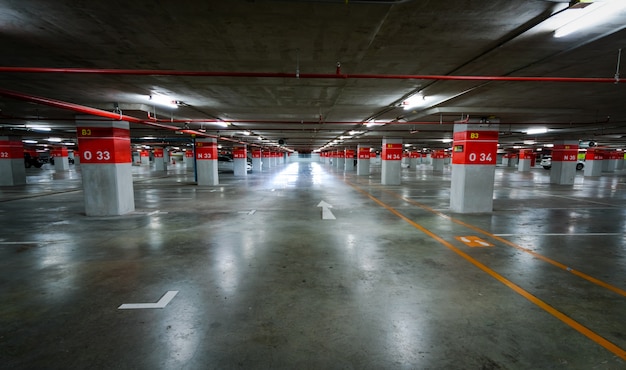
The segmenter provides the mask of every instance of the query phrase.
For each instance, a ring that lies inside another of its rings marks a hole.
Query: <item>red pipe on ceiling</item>
[[[78,113],[96,116],[118,121],[124,121],[181,132],[187,134],[205,137],[216,138],[222,140],[238,143],[249,144],[241,141],[217,136],[189,129],[182,129],[176,126],[163,124],[151,121],[142,120],[138,118],[130,116],[76,104],[48,98],[26,94],[0,88],[0,96],[2,96],[49,106],[62,109],[70,110]]]
[[[453,80],[476,81],[502,81],[525,82],[566,82],[589,83],[619,83],[620,79],[615,77],[607,78],[561,77],[527,77],[505,76],[461,76],[439,75],[412,75],[390,74],[330,74],[267,72],[237,72],[215,71],[190,71],[156,70],[108,69],[82,68],[58,68],[36,67],[6,67],[0,67],[0,73],[46,73],[79,74],[118,75],[170,76],[203,77],[236,77],[259,78],[290,78],[313,79],[394,79],[405,80],[409,79],[418,80]]]

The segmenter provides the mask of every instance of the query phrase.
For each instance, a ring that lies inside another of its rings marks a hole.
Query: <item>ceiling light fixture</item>
[[[62,139],[57,137],[51,137],[47,139],[47,141],[52,142],[62,142]]]
[[[588,0],[580,0],[567,10],[575,13],[576,17],[572,21],[557,29],[554,33],[555,38],[564,37],[578,31],[606,23],[608,19],[615,17],[618,12],[626,9],[626,1],[620,0],[590,1]]]
[[[425,105],[427,101],[427,97],[420,93],[417,94],[412,96],[411,96],[402,102],[401,105],[404,109],[404,110],[408,110]]]
[[[46,126],[32,125],[26,125],[26,128],[30,129],[34,131],[49,132],[51,131],[51,128]]]
[[[149,96],[149,100],[154,104],[164,107],[171,108],[175,109],[178,108],[178,101],[175,100],[166,96],[153,94]]]
[[[541,134],[549,132],[547,128],[536,128],[534,129],[530,129],[526,131],[526,134],[531,135]]]

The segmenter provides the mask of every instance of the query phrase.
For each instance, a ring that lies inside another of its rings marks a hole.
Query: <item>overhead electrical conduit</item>
[[[0,73],[39,73],[74,74],[121,75],[168,76],[195,77],[232,77],[255,78],[288,78],[311,79],[368,79],[433,80],[474,81],[543,82],[601,83],[617,83],[621,81],[618,76],[607,78],[567,77],[534,77],[512,76],[470,76],[438,75],[410,75],[388,74],[343,74],[339,73],[331,74],[301,73],[267,72],[237,72],[215,71],[185,71],[163,70],[145,70],[111,69],[71,68],[16,67],[0,67]]]

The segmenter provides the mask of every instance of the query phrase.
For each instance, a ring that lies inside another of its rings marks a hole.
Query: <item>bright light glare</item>
[[[595,2],[588,6],[582,9],[569,9],[568,11],[579,16],[574,20],[557,29],[554,33],[554,37],[557,38],[563,37],[583,29],[593,27],[605,23],[610,18],[614,17],[616,13],[626,8],[626,1],[622,0],[609,0],[601,2]]]
[[[410,97],[404,101],[403,100],[402,105],[405,110],[409,110],[416,107],[423,106],[427,103],[427,97],[421,94],[417,94]]]
[[[62,140],[61,138],[55,137],[51,137],[47,139],[47,141],[52,142],[61,142]]]
[[[166,96],[160,95],[151,95],[150,94],[149,99],[152,103],[165,107],[172,108],[178,108],[178,105],[177,105],[175,100]]]
[[[526,131],[526,134],[531,135],[547,133],[548,131],[548,129],[546,128],[537,128],[535,129],[530,129]]]
[[[35,131],[38,131],[47,132],[51,131],[51,128],[46,126],[30,125],[26,125],[26,127]]]
[[[443,143],[449,143],[453,141],[453,139],[449,138],[445,138],[440,141]]]
[[[30,144],[36,144],[39,142],[35,140],[22,140],[23,143]]]

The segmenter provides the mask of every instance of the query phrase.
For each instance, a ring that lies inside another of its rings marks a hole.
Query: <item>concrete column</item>
[[[345,155],[344,150],[338,150],[336,153],[336,168],[341,171],[344,171],[345,167]]]
[[[425,159],[423,156],[422,158],[423,162],[421,163],[428,164],[432,164],[432,151],[431,153],[427,153]]]
[[[409,152],[407,151],[403,151],[402,156],[401,164],[401,168],[409,168],[410,166],[410,159]]]
[[[171,160],[170,155],[169,148],[167,147],[165,147],[163,153],[163,159],[165,167],[164,170],[167,170],[167,166],[169,165]]]
[[[190,148],[186,150],[184,154],[184,159],[185,167],[188,169],[193,169],[194,167],[194,153],[193,149]]]
[[[498,124],[494,123],[485,124],[477,120],[475,122],[465,123],[458,123],[454,125],[454,135],[451,180],[450,208],[452,212],[465,213],[478,213],[493,212],[493,195],[498,139]]]
[[[444,166],[445,155],[445,151],[441,150],[437,150],[433,152],[431,156],[432,160],[433,171],[436,172],[443,172]]]
[[[381,157],[382,159],[381,182],[382,185],[401,185],[401,162],[403,149],[402,140],[401,138],[383,138],[382,147],[382,153]]]
[[[574,140],[564,140],[555,142],[554,146],[552,149],[552,163],[550,171],[550,184],[569,185],[573,185],[576,173],[576,167],[578,152],[578,141]]]
[[[531,163],[533,154],[531,149],[521,149],[519,153],[519,156],[518,171],[523,172],[529,172],[531,168]]]
[[[257,172],[261,172],[262,170],[262,150],[260,149],[253,149],[252,152],[252,171]]]
[[[358,176],[365,176],[370,174],[370,147],[366,145],[358,145],[357,173]]]
[[[85,202],[85,212],[87,216],[113,216],[126,214],[135,211],[132,171],[132,160],[130,138],[129,123],[124,121],[112,121],[108,122],[92,121],[83,121],[80,116],[76,121],[77,129],[78,145],[82,154],[81,163],[83,190]]]
[[[503,155],[502,160],[502,165],[505,167],[509,167],[510,159],[510,154],[507,153]]]
[[[69,171],[69,155],[67,147],[56,147],[51,150],[51,155],[54,159],[54,167],[56,171]]]
[[[326,165],[330,165],[331,163],[331,153],[329,152],[323,152],[324,162]]]
[[[0,186],[9,186],[22,185],[26,184],[26,179],[24,153],[23,144],[20,137],[14,136],[0,136]]]
[[[218,169],[218,162],[217,160],[218,156],[217,139],[213,138],[198,138],[196,141],[196,146],[195,151],[196,155],[197,183],[200,186],[215,186],[219,184]]]
[[[624,168],[624,151],[620,150],[618,150],[617,153],[618,153],[617,164],[617,170],[623,170]]]
[[[272,155],[271,151],[267,150],[263,150],[262,153],[262,169],[264,170],[268,170],[272,167],[271,160],[271,155]]]
[[[356,170],[355,159],[354,160],[355,154],[355,150],[353,149],[346,149],[344,154],[345,160],[345,171],[348,172],[353,172]]]
[[[614,172],[617,168],[617,160],[619,157],[618,152],[614,151],[609,151],[606,158],[604,159],[607,163],[607,167],[606,172]]]
[[[511,154],[509,160],[509,167],[517,167],[519,161],[518,159],[518,155],[516,154]]]
[[[593,148],[588,148],[586,154],[585,159],[584,176],[601,176],[602,170],[603,155],[603,151],[599,149]]]
[[[420,153],[412,151],[409,155],[409,164],[410,168],[417,169],[420,163]]]
[[[79,151],[78,150],[74,150],[73,153],[73,158],[75,167],[80,165],[80,160],[81,156]]]
[[[233,158],[234,176],[243,177],[247,176],[247,150],[246,146],[242,144],[237,144],[233,149]]]
[[[289,161],[290,153],[286,152],[284,152],[282,157],[283,159],[283,164],[287,164]]]
[[[140,164],[143,166],[149,166],[150,162],[149,153],[148,151],[144,149],[145,150],[141,150],[140,155]]]
[[[164,148],[160,147],[156,147],[153,151],[154,162],[155,170],[158,171],[165,171],[167,168],[164,155]]]

